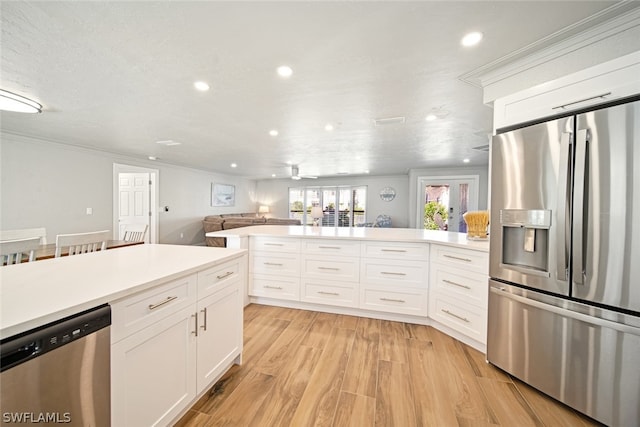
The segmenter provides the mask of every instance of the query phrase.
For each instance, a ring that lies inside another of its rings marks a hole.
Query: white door
[[[437,229],[455,232],[466,232],[466,225],[462,215],[468,211],[477,210],[478,202],[478,186],[479,176],[460,176],[458,177],[419,177],[417,225],[418,228]]]
[[[149,173],[118,173],[119,191],[119,213],[118,217],[119,239],[122,240],[124,236],[124,231],[127,225],[136,224],[143,224],[150,225],[150,180]],[[145,235],[145,242],[149,243],[150,232]]]

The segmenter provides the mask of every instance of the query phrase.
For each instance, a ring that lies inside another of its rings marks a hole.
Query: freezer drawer
[[[599,421],[611,426],[626,426],[637,425],[640,418],[640,369],[640,326],[638,318],[608,311],[522,289],[490,280],[487,350],[487,358],[489,362],[547,394]]]

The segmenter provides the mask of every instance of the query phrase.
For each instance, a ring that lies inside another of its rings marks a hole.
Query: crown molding
[[[511,77],[522,72],[553,60],[608,38],[632,28],[640,26],[640,2],[633,0],[625,0],[571,25],[494,61],[462,75],[457,78],[462,81],[476,87],[482,88]]]

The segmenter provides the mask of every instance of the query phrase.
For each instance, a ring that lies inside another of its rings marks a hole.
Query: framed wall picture
[[[235,202],[235,186],[231,185],[212,183],[211,202],[212,207],[221,207],[234,206]]]

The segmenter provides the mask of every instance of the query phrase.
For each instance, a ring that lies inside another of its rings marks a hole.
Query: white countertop
[[[285,226],[281,225],[256,225],[206,233],[206,237],[232,237],[255,236],[284,237],[325,238],[382,241],[419,242],[434,243],[453,246],[485,252],[489,252],[489,241],[469,241],[465,233],[404,228],[342,227]]]
[[[0,340],[88,309],[113,301],[175,278],[181,277],[243,255],[246,250],[174,245],[144,244],[76,256],[56,258],[9,266],[0,267]]]

